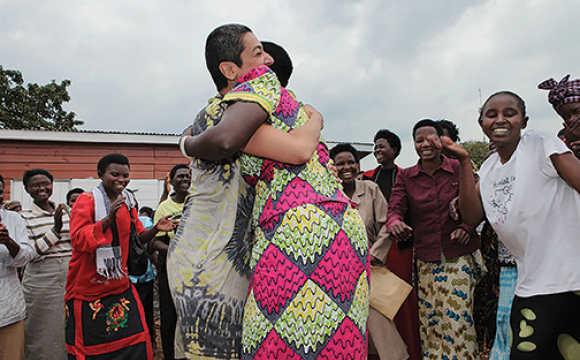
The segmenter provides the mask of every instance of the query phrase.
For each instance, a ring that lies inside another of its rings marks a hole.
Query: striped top
[[[67,211],[63,211],[63,215],[62,219],[63,225],[60,233],[56,233],[53,228],[54,224],[54,219],[53,215],[41,209],[34,202],[30,204],[30,209],[23,210],[19,213],[25,221],[30,243],[35,251],[35,259],[31,262],[36,262],[45,258],[50,257],[70,256],[72,252],[70,239],[69,220],[69,215]]]

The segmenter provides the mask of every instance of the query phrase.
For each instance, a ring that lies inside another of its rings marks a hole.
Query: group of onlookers
[[[132,222],[142,242],[154,244],[149,252],[162,251],[156,243],[166,241],[177,225],[182,205],[190,184],[189,165],[176,165],[168,175],[165,199],[173,186],[174,190],[167,200],[160,203],[161,210],[165,203],[171,202],[171,217],[159,215],[154,228],[151,217],[137,215],[137,204],[134,196],[126,187],[130,179],[129,160],[121,154],[109,154],[100,160],[97,172],[102,182],[91,193],[77,187],[67,192],[66,203],[57,204],[51,200],[54,178],[47,170],[38,168],[26,171],[23,176],[23,185],[33,200],[29,208],[19,211],[0,210],[0,266],[2,289],[0,296],[3,305],[0,311],[0,359],[64,359],[69,354],[77,356],[104,354],[114,357],[152,357],[153,312],[153,279],[155,274],[149,261],[147,271],[139,276],[129,276],[136,286],[130,286],[126,263]],[[174,344],[176,321],[172,301],[161,303],[162,338],[166,360],[174,358]],[[0,202],[4,203],[4,180],[0,177]],[[170,294],[162,289],[162,298],[170,298]]]

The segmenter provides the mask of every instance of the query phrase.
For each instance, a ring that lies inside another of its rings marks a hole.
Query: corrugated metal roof
[[[0,140],[44,141],[84,142],[117,143],[121,142],[126,143],[145,143],[168,144],[177,144],[177,139],[181,134],[143,132],[134,132],[114,130],[102,130],[80,129],[76,131],[33,130],[24,129],[20,130],[6,129],[0,129]],[[327,140],[329,147],[344,142],[351,144],[359,151],[366,152],[372,152],[374,144],[365,142],[359,142],[337,141]]]
[[[172,136],[179,136],[182,134],[166,133],[142,132],[134,132],[115,130],[96,130],[84,129],[80,129],[76,132],[87,133],[96,133],[115,134],[119,134],[140,135],[151,135]]]

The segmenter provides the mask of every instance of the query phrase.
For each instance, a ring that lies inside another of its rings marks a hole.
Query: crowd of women
[[[487,228],[502,244],[501,259],[513,258],[518,273],[502,271],[500,303],[491,357],[497,359],[576,359],[580,345],[580,269],[576,260],[580,255],[580,160],[580,80],[545,81],[538,86],[549,91],[548,100],[565,122],[565,142],[546,132],[528,130],[525,102],[516,94],[505,90],[491,95],[481,107],[478,122],[494,147],[476,176],[469,155],[457,142],[457,129],[450,121],[419,120],[410,130],[419,160],[416,165],[402,170],[394,164],[402,146],[397,134],[381,129],[374,138],[377,168],[360,174],[358,151],[346,143],[329,150],[320,134],[323,116],[311,106],[302,104],[286,87],[293,68],[288,54],[276,44],[260,42],[247,26],[232,24],[218,27],[208,37],[205,50],[207,66],[218,91],[178,142],[183,155],[191,159],[191,167],[175,167],[170,176],[175,190],[148,229],[139,221],[135,196],[126,188],[130,180],[130,160],[120,154],[105,155],[96,166],[100,185],[77,196],[72,208],[51,202],[53,176],[43,168],[25,172],[22,182],[34,201],[29,210],[0,212],[0,249],[3,307],[0,311],[0,358],[22,359],[26,343],[26,358],[75,359],[152,359],[151,337],[139,291],[129,280],[127,264],[131,237],[163,255],[161,294],[175,307],[167,326],[173,338],[162,344],[191,359],[476,359],[480,357],[481,333],[476,332],[475,287],[494,261],[483,253],[477,226],[485,220]],[[386,287],[384,273],[407,289],[405,296],[373,295]],[[26,266],[20,285],[16,268]]]

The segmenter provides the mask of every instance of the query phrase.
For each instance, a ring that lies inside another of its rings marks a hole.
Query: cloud
[[[281,2],[228,0],[217,2],[175,0],[163,1],[15,1],[0,0],[0,40],[3,45],[1,64],[6,68],[21,69],[27,82],[47,83],[51,80],[72,79],[71,100],[66,109],[75,111],[87,129],[106,129],[170,133],[178,133],[186,126],[215,90],[204,64],[203,48],[207,34],[220,23],[237,22],[249,25],[260,38],[274,41],[284,46],[293,58],[296,70],[289,84],[302,100],[316,106],[325,116],[325,138],[337,141],[370,141],[378,128],[389,128],[398,133],[405,143],[400,163],[408,166],[416,160],[410,141],[412,125],[421,118],[450,118],[458,123],[463,139],[483,139],[475,119],[480,101],[496,90],[513,89],[527,101],[532,127],[557,132],[561,122],[546,101],[546,92],[535,89],[538,83],[550,77],[560,78],[575,69],[579,55],[573,30],[580,3],[563,0],[499,0],[462,2],[425,0],[409,2],[331,0]]]

